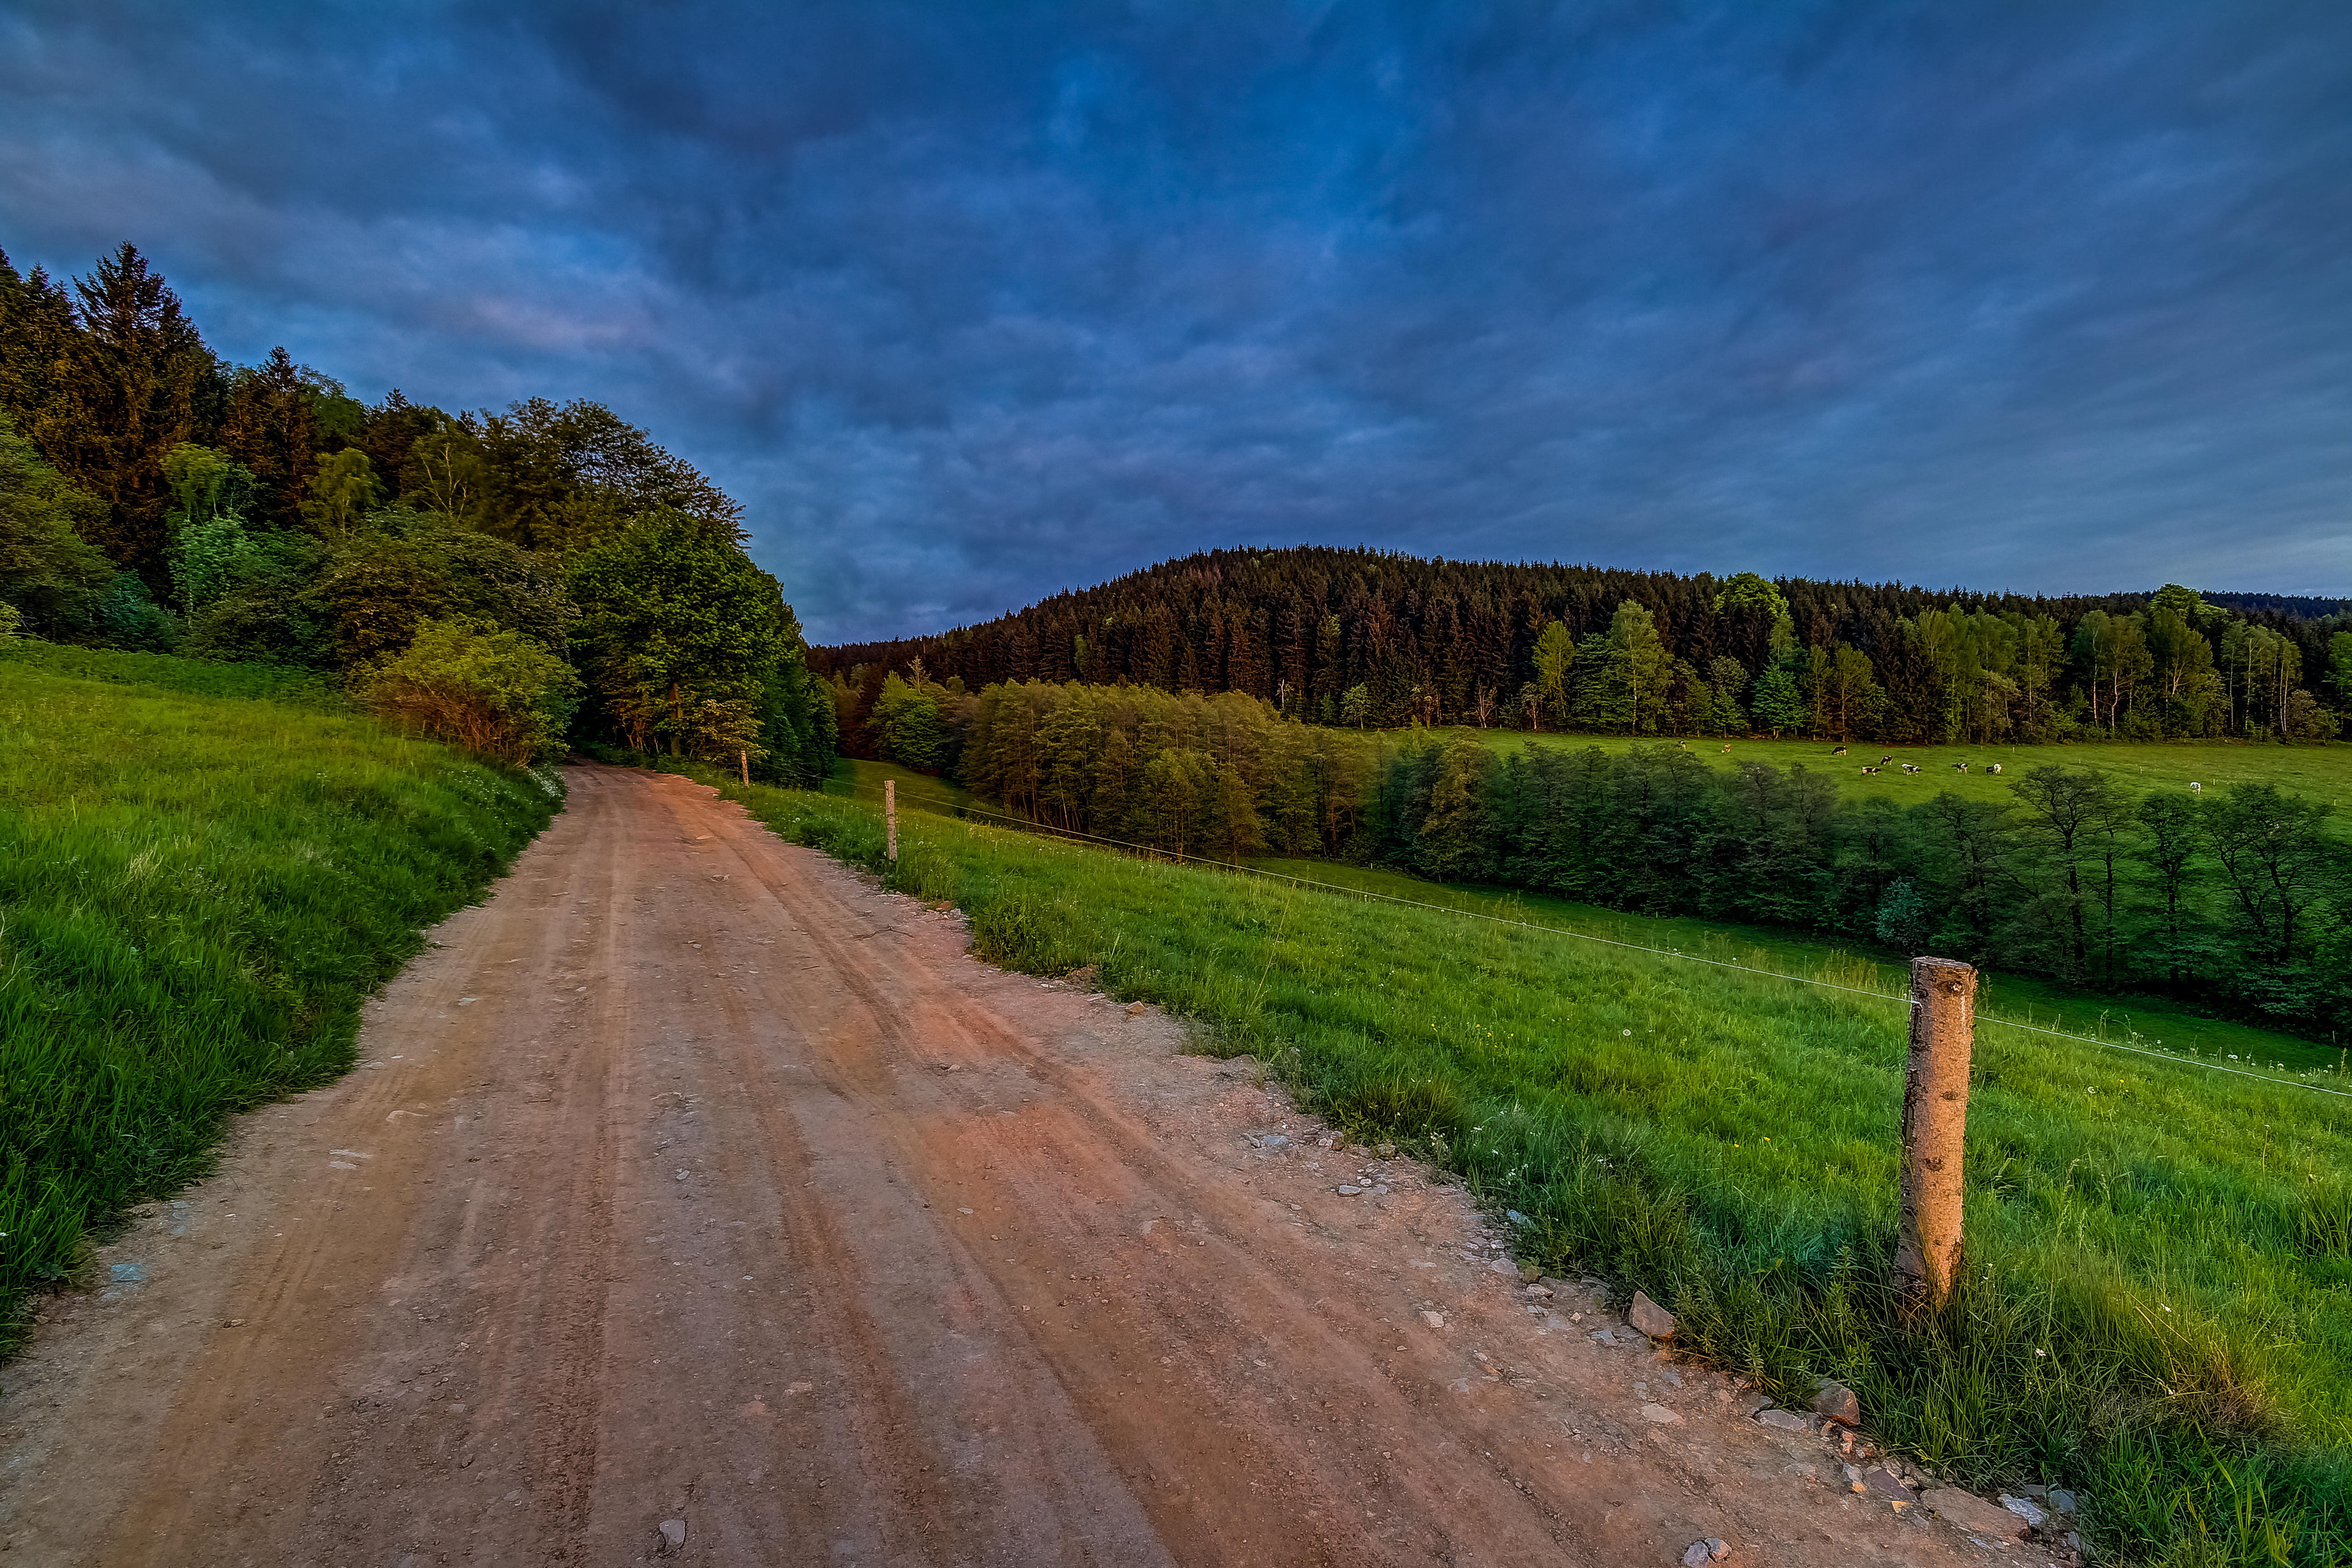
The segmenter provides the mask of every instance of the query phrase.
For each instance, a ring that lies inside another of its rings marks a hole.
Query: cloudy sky
[[[67,273],[127,237],[156,259],[222,353],[248,362],[279,343],[373,400],[392,387],[453,409],[540,395],[601,399],[729,487],[816,641],[942,628],[1201,547],[1317,541],[1439,554],[2054,590],[2157,585],[2352,595],[2352,5],[2261,4],[1318,5],[919,3],[189,5],[0,0],[0,248]]]

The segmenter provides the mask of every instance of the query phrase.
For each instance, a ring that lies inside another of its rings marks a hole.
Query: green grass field
[[[1477,737],[1500,755],[1532,745],[1580,750],[1591,745],[1615,754],[1636,745],[1685,745],[1701,761],[1727,770],[1744,761],[1762,761],[1785,769],[1798,763],[1835,779],[1849,798],[1882,795],[1910,805],[1947,789],[1970,797],[2010,801],[2008,784],[2032,767],[2053,765],[2105,770],[2131,790],[2181,789],[2200,782],[2207,792],[2235,784],[2267,783],[2321,800],[2352,804],[2352,744],[2268,744],[2236,742],[2124,742],[2048,745],[1900,747],[1854,741],[1844,756],[1832,755],[1834,742],[1733,740],[1727,754],[1722,741],[1544,734],[1512,730],[1381,731],[1381,734],[1401,744],[1415,734]],[[1893,762],[1876,777],[1860,772],[1888,755],[1923,769],[1918,775],[1903,775]],[[2004,766],[2000,776],[1983,771],[1993,762]],[[1970,765],[1965,775],[1955,769],[1961,762]]]
[[[361,1001],[420,946],[420,930],[472,900],[553,814],[554,782],[496,770],[345,710],[303,673],[25,644],[0,653],[0,1329],[18,1323],[26,1290],[72,1277],[88,1235],[127,1204],[173,1189],[204,1170],[226,1113],[334,1076],[349,1066]]]
[[[2040,1479],[2084,1489],[2101,1545],[2126,1562],[2336,1563],[2352,1552],[2352,1100],[2315,1092],[2324,1079],[2266,1082],[1989,1026],[1979,1032],[1969,1143],[1969,1286],[1938,1321],[1904,1325],[1889,1295],[1905,1011],[1899,1003],[1581,942],[1562,935],[1149,860],[908,810],[893,886],[965,907],[983,956],[1038,973],[1095,964],[1116,994],[1155,1001],[1195,1020],[1221,1049],[1255,1051],[1311,1106],[1358,1130],[1402,1140],[1460,1174],[1492,1208],[1521,1213],[1520,1253],[1549,1268],[1592,1270],[1664,1300],[1684,1318],[1684,1344],[1794,1399],[1832,1375],[1858,1388],[1873,1431],[1948,1475],[1979,1483]],[[780,834],[879,869],[879,817],[863,798],[728,787]],[[1607,917],[1620,931],[1801,970],[1864,990],[1892,989],[1883,963],[1759,943],[1731,929]],[[2204,1020],[2166,1018],[2153,1032],[2272,1062],[2297,1062],[2294,1042]],[[1539,923],[1574,923],[1573,908],[1444,893]],[[1997,981],[1993,1008],[2047,1019],[2027,989]]]

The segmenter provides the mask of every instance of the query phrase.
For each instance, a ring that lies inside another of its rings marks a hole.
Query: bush
[[[408,649],[369,668],[361,683],[366,700],[379,714],[495,760],[520,766],[558,752],[582,689],[577,675],[555,654],[526,635],[466,617],[421,621]]]

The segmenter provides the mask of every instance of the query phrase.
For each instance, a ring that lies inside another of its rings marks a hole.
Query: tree
[[[1748,668],[1759,668],[1781,657],[1797,643],[1789,602],[1775,584],[1755,574],[1743,572],[1727,580],[1713,600],[1712,610],[1723,624],[1724,647]]]
[[[2312,921],[2336,891],[2341,879],[2340,854],[2323,830],[2333,805],[2301,798],[2267,784],[2239,784],[2202,809],[2205,841],[2232,897],[2251,959],[2281,971],[2290,967],[2313,942]]]
[[[254,475],[257,492],[255,503],[260,518],[279,528],[299,527],[318,449],[324,443],[320,406],[322,400],[344,396],[341,384],[294,360],[280,345],[259,365],[242,368],[230,376],[226,405],[215,444]]]
[[[0,600],[16,607],[24,630],[51,637],[82,635],[94,621],[97,596],[111,584],[115,567],[76,528],[104,515],[97,499],[68,483],[16,431],[5,415],[0,415]]]
[[[925,773],[940,772],[948,740],[938,695],[924,683],[904,680],[894,671],[886,675],[882,689],[866,721],[876,738],[878,755]]]
[[[2011,811],[2000,805],[1943,791],[1916,810],[1922,827],[1921,837],[1935,865],[1937,889],[1945,913],[1937,924],[1935,942],[1967,961],[1973,962],[1988,951],[2003,922],[2003,894],[2010,887]]]
[[[2112,616],[2099,609],[2084,615],[2074,637],[2074,657],[2090,700],[2093,721],[2114,735],[2120,717],[2131,707],[2137,689],[2156,668],[2141,619],[2132,616]]]
[[[1620,603],[1595,658],[1587,662],[1591,672],[1585,682],[1584,711],[1603,727],[1621,728],[1633,734],[1655,731],[1663,717],[1675,674],[1674,661],[1658,632],[1654,615],[1639,602],[1629,600]]]
[[[1480,787],[1493,758],[1475,739],[1465,736],[1454,739],[1443,750],[1430,791],[1428,807],[1417,833],[1421,865],[1429,874],[1444,880],[1479,876],[1484,868]]]
[[[332,540],[347,539],[358,531],[365,515],[382,500],[383,489],[367,453],[355,447],[317,457],[316,470],[308,482],[309,498],[299,504],[301,519],[319,535]]]
[[[1771,666],[1756,681],[1751,697],[1750,709],[1754,722],[1778,739],[1783,731],[1795,731],[1803,727],[1807,710],[1793,673],[1785,661]]]
[[[215,363],[175,295],[134,247],[125,243],[76,284],[78,328],[60,346],[61,355],[27,435],[62,476],[102,502],[105,513],[89,525],[86,535],[121,565],[162,574],[167,495],[161,460],[173,447],[194,438],[216,384]]]
[[[2327,681],[2341,703],[2352,710],[2352,631],[2338,631],[2331,637],[2329,644],[2329,661]]]
[[[2142,796],[2137,812],[2143,833],[2137,856],[2151,876],[2163,925],[2162,951],[2168,977],[2177,985],[2182,980],[2188,953],[2183,933],[2202,835],[2196,801],[2189,795],[2158,792]]]
[[[740,507],[693,467],[656,445],[645,430],[629,425],[602,405],[580,399],[562,405],[541,397],[514,403],[502,414],[468,415],[460,421],[478,464],[473,498],[479,526],[526,549],[543,552],[586,547],[652,512],[669,510],[698,519],[716,536],[741,542]],[[445,465],[461,443],[446,432],[436,437]]]
[[[1843,741],[1852,740],[1856,731],[1874,725],[1884,697],[1868,658],[1841,642],[1832,651],[1812,650],[1813,710],[1816,732]]]
[[[20,432],[31,430],[56,394],[58,376],[67,362],[77,329],[69,291],[37,266],[29,275],[19,276],[4,252],[0,252],[0,416],[5,416]]]
[[[1575,656],[1574,640],[1564,624],[1555,619],[1548,623],[1535,643],[1532,657],[1535,678],[1533,682],[1539,704],[1548,704],[1555,714],[1564,713],[1568,709],[1569,679]],[[1538,707],[1535,727],[1540,728],[1540,710]]]
[[[1722,736],[1748,730],[1748,717],[1739,705],[1738,695],[1748,688],[1748,670],[1734,658],[1718,655],[1709,664],[1707,673],[1711,700],[1702,726]]]
[[[572,608],[548,570],[538,559],[501,540],[425,520],[404,533],[363,534],[321,548],[322,568],[302,594],[303,605],[324,624],[333,662],[346,669],[371,663],[409,644],[420,621],[455,616],[469,616],[521,631],[559,652],[566,651]]]
[[[2078,979],[2089,972],[2091,912],[2099,910],[2108,981],[2114,982],[2119,837],[2132,817],[2130,804],[2103,771],[2046,764],[2032,768],[2009,786],[2020,807],[2026,849],[2023,877],[2035,897],[2026,918],[2051,931],[2065,956],[2065,973]]]
[[[575,637],[584,674],[614,723],[634,749],[659,748],[727,761],[755,744],[761,699],[769,670],[790,652],[782,598],[776,582],[745,558],[734,541],[698,518],[664,510],[641,519],[572,558],[567,584],[583,614]]]
[[[2195,624],[2200,604],[2189,591],[2169,585],[2157,595],[2146,619],[2152,682],[2160,703],[2160,721],[2163,733],[2191,738],[2207,732],[2210,721],[2218,722],[2224,688],[2216,667],[2212,646]]]

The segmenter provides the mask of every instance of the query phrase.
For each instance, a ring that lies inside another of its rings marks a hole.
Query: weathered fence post
[[[1948,1297],[1961,1264],[1963,1151],[1977,972],[1968,964],[1924,956],[1912,961],[1909,1047],[1902,1125],[1904,1157],[1900,1203],[1900,1234],[1894,1264],[1899,1293],[1908,1301],[1937,1307]]]
[[[895,790],[895,780],[885,779],[886,846],[887,858],[894,864],[898,859]]]
[[[748,749],[739,750],[739,759],[740,765],[742,783],[747,788],[751,783],[748,768]]]

